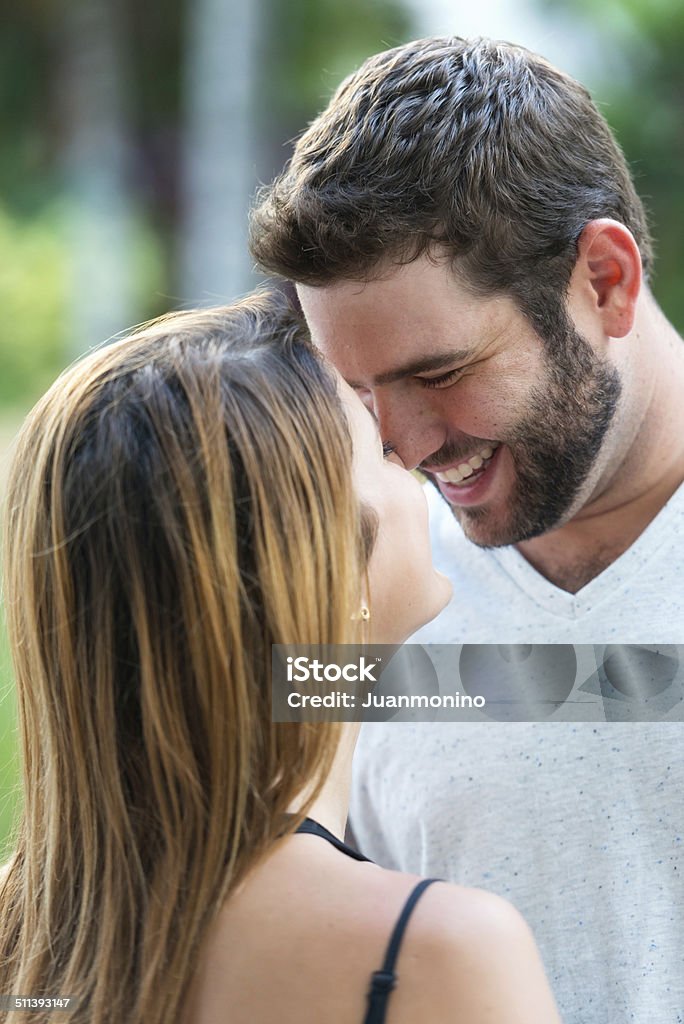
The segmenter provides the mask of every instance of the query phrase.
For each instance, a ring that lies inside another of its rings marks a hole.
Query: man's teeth
[[[496,444],[484,448],[465,462],[460,464],[456,467],[444,472],[438,472],[435,475],[439,481],[449,483],[458,483],[470,476],[477,470],[479,470],[487,460],[491,458],[498,445]]]

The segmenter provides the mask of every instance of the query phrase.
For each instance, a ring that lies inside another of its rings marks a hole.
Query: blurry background
[[[268,182],[288,158],[292,139],[325,102],[342,77],[370,54],[418,36],[432,34],[487,35],[519,42],[542,53],[589,86],[623,145],[652,218],[658,253],[654,290],[680,332],[684,327],[684,293],[678,278],[684,267],[684,5],[678,0],[478,0],[323,0],[174,0],[148,4],[127,0],[0,0],[0,497],[12,438],[25,412],[66,363],[91,346],[134,323],[175,307],[229,301],[257,283],[245,249],[247,206],[259,182]],[[18,804],[14,703],[6,642],[0,626],[0,858],[11,843],[11,826]]]

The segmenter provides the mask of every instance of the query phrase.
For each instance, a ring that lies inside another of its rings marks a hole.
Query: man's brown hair
[[[510,43],[454,38],[422,39],[373,56],[342,83],[328,105],[297,142],[292,159],[280,177],[262,193],[252,216],[251,251],[262,268],[302,283],[318,285],[341,279],[367,279],[393,263],[407,262],[426,252],[445,253],[469,285],[484,294],[507,290],[545,335],[560,310],[576,258],[576,242],[587,221],[608,216],[622,223],[635,235],[647,275],[653,257],[647,221],[624,157],[607,124],[584,87],[539,56]]]

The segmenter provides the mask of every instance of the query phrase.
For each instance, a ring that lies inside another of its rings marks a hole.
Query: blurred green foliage
[[[3,312],[3,326],[0,330],[0,405],[26,405],[36,399],[56,377],[71,355],[68,344],[69,300],[71,292],[77,285],[73,278],[68,241],[69,220],[73,215],[72,206],[65,201],[53,200],[34,213],[13,214],[7,207],[0,206],[0,307]],[[160,240],[140,216],[132,224],[131,256],[134,266],[132,276],[136,289],[135,304],[141,320],[155,313],[154,304],[164,287],[163,258]]]
[[[11,680],[11,670],[4,623],[0,616],[0,864],[11,850],[14,828],[17,822],[17,813],[21,805],[21,795],[19,781],[19,758],[16,731],[16,709],[15,692]]]
[[[32,216],[15,216],[6,208],[0,207],[0,307],[3,312],[3,328],[0,332],[0,403],[8,404],[24,400],[44,389],[63,366],[65,355],[65,327],[67,311],[67,256],[59,230],[59,217],[53,204]]]
[[[679,0],[604,0],[599,4],[592,0],[540,0],[540,5],[582,20],[588,34],[600,40],[599,50],[605,53],[605,74],[600,65],[596,68],[593,93],[625,152],[633,172],[637,188],[647,208],[655,241],[656,263],[652,284],[654,292],[665,312],[681,333],[684,329],[684,290],[681,286],[681,276],[684,271],[684,63],[684,4]]]
[[[73,354],[69,340],[70,304],[78,282],[72,279],[69,246],[70,203],[64,165],[64,148],[72,115],[64,90],[64,69],[74,48],[68,37],[75,11],[86,11],[88,0],[30,0],[19,6],[0,0],[3,28],[0,39],[0,289],[4,317],[0,332],[0,405],[24,406],[35,399]],[[131,0],[98,0],[98,7],[108,4],[119,44],[118,52],[123,75],[121,96],[130,147],[128,186],[137,217],[131,249],[137,293],[133,319],[139,321],[169,309],[178,293],[174,276],[181,207],[179,172],[184,118],[183,95],[183,53],[190,12],[189,0],[172,0],[166,5],[141,5]],[[370,53],[398,43],[410,35],[411,23],[398,0],[290,0],[260,0],[260,92],[254,101],[256,137],[261,139],[261,178],[271,178],[287,157],[282,145],[314,115],[343,76]]]
[[[265,11],[270,27],[265,43],[265,60],[270,73],[261,80],[265,111],[269,111],[270,135],[280,140],[288,139],[302,130],[313,116],[320,111],[339,82],[371,54],[400,44],[412,36],[412,23],[408,12],[395,0],[316,0],[293,0],[286,4],[278,0],[270,0]]]

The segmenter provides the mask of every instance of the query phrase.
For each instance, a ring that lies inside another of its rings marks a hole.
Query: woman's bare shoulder
[[[396,966],[397,985],[392,997],[392,1024],[452,1024],[455,1018],[462,1024],[561,1024],[533,934],[522,916],[511,903],[494,893],[435,880],[422,892],[406,923]],[[416,875],[383,869],[375,865],[345,862],[334,882],[338,894],[333,905],[339,925],[339,949],[354,949],[353,954],[347,957],[347,980],[381,968],[392,932],[409,897],[422,878]]]
[[[198,979],[195,1024],[216,1019],[208,1008],[230,1005],[234,1021],[260,1020],[285,1024],[301,1020],[302,1006],[308,1006],[307,1020],[349,1021],[363,1019],[370,976],[382,968],[390,937],[409,896],[422,878],[349,859],[325,844],[310,842],[302,857],[303,836],[265,866],[224,907],[206,949]],[[522,918],[505,900],[484,891],[435,882],[422,894],[408,920],[397,960],[397,984],[391,998],[392,1024],[452,1024],[454,1019],[470,1024],[558,1024],[534,942]],[[268,975],[268,989],[257,981]],[[524,998],[512,989],[525,988]]]
[[[442,882],[430,886],[422,896],[414,912],[410,929],[406,930],[403,964],[399,964],[402,993],[394,1009],[399,1024],[418,1018],[430,1024],[443,1024],[456,1018],[464,1024],[559,1024],[560,1020],[533,935],[521,914],[508,901],[493,893]]]

